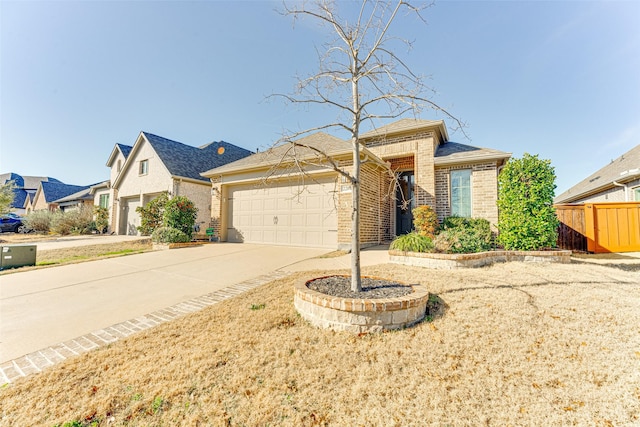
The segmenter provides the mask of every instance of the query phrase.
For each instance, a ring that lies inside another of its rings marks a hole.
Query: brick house
[[[110,168],[110,180],[91,187],[91,193],[96,205],[110,208],[109,231],[118,234],[138,234],[137,228],[140,224],[140,218],[135,208],[144,205],[165,191],[171,196],[187,196],[198,209],[196,224],[209,225],[210,217],[211,183],[199,174],[204,171],[248,156],[252,152],[224,141],[214,142],[198,147],[191,146],[146,132],[141,132],[133,145],[115,144],[106,165]]]
[[[291,143],[275,147],[203,173],[212,182],[211,219],[222,241],[277,244],[348,249],[350,245],[351,219],[351,188],[334,167],[350,171],[352,164],[350,142],[322,133],[316,133]],[[361,135],[362,147],[360,233],[362,246],[367,246],[389,241],[395,236],[411,231],[412,225],[411,208],[426,204],[434,207],[440,220],[451,215],[486,218],[493,224],[497,224],[497,175],[511,153],[450,142],[444,121],[404,119]],[[397,185],[393,185],[392,175],[397,176]]]

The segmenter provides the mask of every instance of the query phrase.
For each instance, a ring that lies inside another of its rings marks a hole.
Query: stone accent
[[[476,268],[499,262],[509,262],[513,261],[526,262],[538,262],[570,263],[571,251],[567,250],[535,251],[495,251],[466,254],[416,253],[418,252],[404,252],[390,249],[389,254],[391,263],[439,269]]]
[[[355,299],[335,297],[312,290],[307,287],[308,280],[300,280],[295,284],[294,305],[301,316],[315,326],[340,331],[345,331],[355,333],[376,333],[385,330],[401,329],[413,325],[425,317],[429,293],[423,285],[412,285],[414,292],[403,297],[383,299]]]

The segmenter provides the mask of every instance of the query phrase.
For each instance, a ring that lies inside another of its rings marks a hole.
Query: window
[[[640,187],[636,187],[632,190],[634,190],[634,201],[640,201]]]
[[[103,208],[109,208],[109,194],[102,194],[101,196],[100,194],[99,206]]]
[[[144,175],[148,174],[148,160],[141,160],[139,166],[139,175]]]
[[[471,217],[471,170],[467,169],[462,170],[452,170],[450,173],[450,179],[451,215],[462,217]]]

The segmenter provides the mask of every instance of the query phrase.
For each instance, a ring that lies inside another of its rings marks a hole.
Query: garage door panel
[[[248,185],[229,188],[229,219],[228,240],[258,243],[273,243],[286,245],[326,247],[336,248],[337,244],[337,216],[333,201],[333,191],[335,187],[333,179],[326,179],[324,183],[315,183],[308,186],[307,191],[299,192],[297,187],[290,187],[288,183],[281,184],[271,188],[256,188]]]

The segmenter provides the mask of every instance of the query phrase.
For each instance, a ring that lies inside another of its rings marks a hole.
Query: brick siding
[[[483,163],[440,167],[436,168],[435,173],[436,212],[440,221],[451,214],[449,191],[450,184],[449,177],[451,170],[472,169],[471,183],[472,187],[472,217],[477,218],[484,218],[490,221],[492,225],[496,226],[498,219],[497,196],[497,166],[495,161]]]

